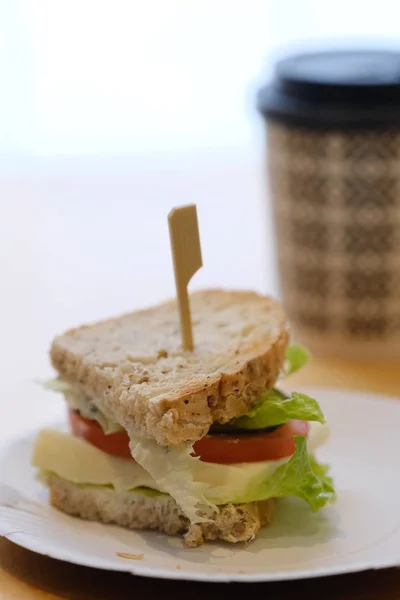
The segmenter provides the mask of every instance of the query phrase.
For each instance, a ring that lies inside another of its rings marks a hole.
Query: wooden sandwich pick
[[[169,229],[174,269],[178,306],[180,316],[182,343],[184,350],[193,351],[193,335],[189,301],[187,287],[192,277],[202,266],[202,261],[196,205],[193,204],[172,209],[168,216]]]

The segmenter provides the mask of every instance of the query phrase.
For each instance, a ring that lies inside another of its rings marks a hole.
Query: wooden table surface
[[[218,597],[227,589],[226,584],[211,584],[157,580],[82,567],[44,557],[18,547],[4,538],[0,538],[0,600],[30,600],[71,599],[78,600],[101,599],[121,599],[135,597],[140,592],[142,597],[152,597],[181,592],[193,599],[201,597],[205,594],[211,597]],[[400,600],[400,569],[388,569],[334,577],[294,582],[259,584],[229,584],[237,589],[246,585],[246,591],[256,591],[269,598],[288,595],[302,598],[347,599],[361,599]],[[308,366],[292,378],[293,385],[321,385],[380,392],[400,397],[400,379],[398,363],[369,364],[327,359],[313,359]]]

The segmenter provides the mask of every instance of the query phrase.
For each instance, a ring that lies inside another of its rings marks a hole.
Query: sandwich
[[[253,292],[216,290],[194,292],[190,297],[195,347],[193,352],[184,351],[181,345],[177,303],[169,301],[149,309],[67,331],[52,342],[50,356],[58,377],[45,385],[63,394],[67,405],[68,429],[40,431],[31,458],[40,479],[49,489],[50,503],[61,511],[85,519],[136,529],[158,530],[173,535],[183,535],[186,546],[198,546],[206,540],[219,539],[234,543],[252,541],[260,528],[272,522],[275,502],[285,496],[297,496],[316,512],[335,498],[333,483],[328,474],[328,467],[317,462],[313,451],[326,439],[327,429],[323,414],[316,400],[302,393],[285,394],[280,388],[280,380],[304,364],[308,354],[299,346],[289,344],[289,332],[283,308],[278,301]]]

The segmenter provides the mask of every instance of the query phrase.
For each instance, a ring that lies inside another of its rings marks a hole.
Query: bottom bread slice
[[[171,535],[184,534],[185,545],[195,547],[207,540],[224,540],[232,543],[252,541],[260,528],[270,523],[273,509],[273,500],[268,500],[237,505],[229,504],[219,506],[218,511],[213,514],[212,521],[191,525],[173,498],[167,495],[146,496],[142,493],[128,492],[117,492],[112,489],[99,487],[82,487],[55,476],[51,475],[43,478],[50,491],[50,503],[64,512],[88,520],[115,524],[129,528],[158,530]]]

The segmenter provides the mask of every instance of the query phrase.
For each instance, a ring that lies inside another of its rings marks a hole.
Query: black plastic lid
[[[271,83],[259,91],[257,104],[259,109],[267,118],[295,125],[335,128],[370,128],[400,126],[400,52],[384,50],[362,50],[358,51],[346,50],[294,55],[277,63],[273,79]]]

